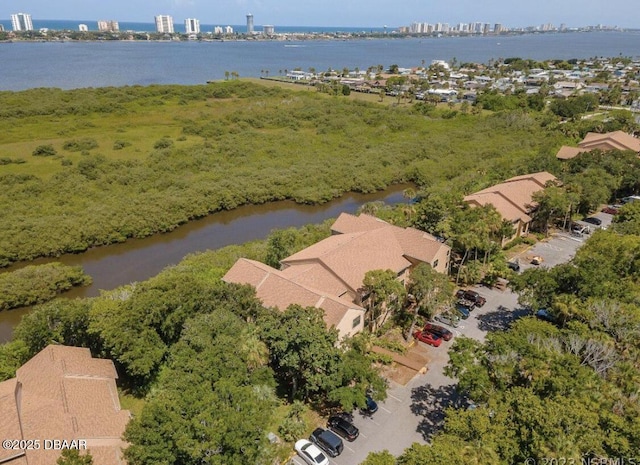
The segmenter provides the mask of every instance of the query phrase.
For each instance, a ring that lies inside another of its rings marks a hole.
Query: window
[[[353,321],[352,328],[355,328],[360,325],[361,321],[361,316],[357,316]]]
[[[433,263],[433,267],[434,269],[438,266],[439,260],[436,259]]]

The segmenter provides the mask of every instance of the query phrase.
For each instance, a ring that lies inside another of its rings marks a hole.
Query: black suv
[[[354,441],[358,437],[359,433],[358,428],[348,421],[341,415],[334,415],[328,418],[328,427],[333,431],[348,441]]]
[[[310,436],[310,441],[314,443],[332,457],[336,457],[342,453],[344,446],[342,440],[334,433],[332,431],[321,428],[316,428]]]

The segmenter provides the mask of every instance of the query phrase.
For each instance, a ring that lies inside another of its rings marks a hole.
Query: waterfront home
[[[536,210],[537,205],[533,200],[533,194],[545,188],[548,183],[557,182],[557,178],[548,172],[536,173],[513,177],[503,182],[464,197],[464,201],[472,206],[480,206],[491,205],[496,209],[503,219],[510,222],[514,228],[514,235],[509,238],[504,238],[503,244],[518,237],[528,233],[532,219],[531,215]]]
[[[436,271],[446,273],[449,266],[450,248],[430,234],[411,228],[401,228],[368,215],[355,216],[343,212],[332,226],[332,236],[281,260],[281,271],[259,262],[243,259],[238,260],[223,278],[225,282],[252,285],[265,306],[285,309],[292,304],[317,307],[324,309],[326,326],[338,329],[340,338],[355,334],[363,329],[367,321],[366,298],[363,283],[366,273],[375,270],[392,270],[403,284],[407,283],[411,270],[420,263],[427,263]]]

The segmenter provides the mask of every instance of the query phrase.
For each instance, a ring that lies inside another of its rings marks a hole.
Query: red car
[[[420,341],[435,347],[439,347],[443,339],[428,331],[418,330],[413,335],[416,339]]]
[[[426,323],[423,329],[425,331],[431,332],[433,334],[447,341],[451,340],[453,336],[452,332],[444,328],[444,327],[429,323]]]
[[[613,215],[617,215],[619,212],[618,208],[612,206],[608,206],[600,210],[604,213],[610,214]]]

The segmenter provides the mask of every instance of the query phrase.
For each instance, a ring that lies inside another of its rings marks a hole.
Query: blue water
[[[306,32],[306,33],[339,32],[357,33],[364,32],[368,33],[375,32],[383,32],[384,28],[360,27],[337,27],[315,26],[275,26],[275,31],[281,33]],[[41,20],[33,19],[34,30],[38,30],[44,28],[55,30],[65,30],[78,31],[79,24],[87,24],[89,31],[97,31],[97,20]],[[155,23],[133,22],[119,21],[119,27],[121,31],[155,32],[156,28]],[[229,24],[219,23],[221,24],[201,24],[201,32],[212,32],[215,26],[220,26],[224,27]],[[185,33],[184,21],[180,21],[174,18],[174,27],[176,32]],[[236,33],[246,33],[246,25],[230,25]],[[12,25],[10,20],[0,20],[0,24],[2,24],[7,31],[11,30]],[[255,31],[262,31],[262,26],[256,24]],[[114,18],[102,18],[108,20]]]
[[[366,69],[371,66],[397,64],[401,67],[416,67],[435,59],[450,60],[455,57],[458,62],[487,62],[491,59],[514,57],[538,59],[560,59],[619,56],[640,57],[640,31],[630,32],[604,32],[541,34],[493,37],[429,38],[286,41],[166,42],[128,42],[124,41],[90,42],[24,42],[0,43],[0,90],[19,90],[37,87],[71,88],[160,84],[201,84],[209,80],[224,79],[225,71],[236,72],[242,77],[260,77],[264,69],[273,76],[295,68],[306,70],[312,67],[316,70],[354,68]]]

